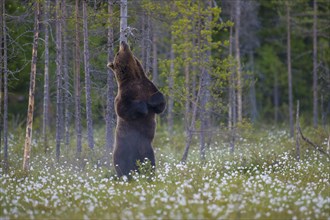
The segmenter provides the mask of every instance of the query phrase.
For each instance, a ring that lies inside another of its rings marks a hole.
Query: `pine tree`
[[[61,0],[56,0],[56,54],[56,160],[59,161],[60,157],[61,139],[62,127],[63,129],[62,122],[62,118],[63,120],[62,113],[62,79],[63,75],[62,70],[62,25],[61,4]]]
[[[76,0],[75,3],[75,63],[74,74],[75,106],[75,122],[76,144],[76,148],[77,156],[79,157],[81,153],[82,149],[82,135],[81,114],[81,95],[80,74],[80,34],[79,29],[80,31],[79,20],[79,0]]]
[[[86,93],[85,91],[86,99],[86,111],[87,131],[87,136],[89,148],[92,150],[94,149],[94,138],[93,131],[92,110],[91,89],[90,68],[90,55],[88,39],[88,26],[87,15],[87,4],[86,0],[83,0],[83,26],[84,56],[84,60],[85,80],[85,87]]]

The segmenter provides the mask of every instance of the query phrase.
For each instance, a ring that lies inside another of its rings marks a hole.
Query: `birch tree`
[[[34,109],[35,87],[36,76],[37,54],[38,45],[39,33],[39,18],[40,12],[39,3],[37,0],[35,3],[35,9],[34,34],[32,50],[32,57],[31,66],[30,81],[29,94],[28,109],[27,118],[26,133],[24,149],[23,168],[25,171],[29,170],[29,165],[31,148],[32,134],[33,117]]]
[[[242,81],[241,72],[241,66],[240,55],[241,57],[240,50],[240,38],[239,40],[240,34],[240,23],[241,9],[241,5],[240,0],[236,0],[235,11],[235,49],[236,63],[236,67],[237,87],[237,118],[238,122],[241,122],[242,120],[242,84],[241,79]]]
[[[172,134],[173,130],[174,122],[173,116],[174,100],[173,93],[174,95],[174,74],[175,70],[174,65],[175,60],[174,62],[175,57],[173,45],[174,43],[173,35],[171,38],[170,61],[170,72],[168,78],[168,82],[169,92],[167,110],[167,118],[168,130],[169,134]]]
[[[127,43],[127,36],[128,32],[127,27],[127,0],[121,0],[120,3],[120,42],[124,42]]]
[[[87,131],[87,136],[89,148],[92,150],[94,149],[93,125],[92,116],[92,112],[91,89],[90,68],[90,59],[88,37],[88,25],[87,16],[88,18],[87,11],[87,4],[86,0],[83,0],[83,23],[84,53],[84,60],[85,80],[85,85],[86,105],[86,111]]]
[[[43,108],[43,117],[42,132],[43,140],[45,148],[45,152],[49,151],[48,150],[48,136],[47,138],[48,133],[48,129],[49,123],[48,124],[49,116],[49,104],[49,53],[49,18],[50,2],[49,0],[45,0],[44,5],[45,6],[44,11],[44,15],[45,33],[44,40],[45,46],[45,50],[44,71],[44,87]]]

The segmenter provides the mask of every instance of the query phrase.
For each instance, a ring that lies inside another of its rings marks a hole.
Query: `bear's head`
[[[115,74],[118,83],[125,82],[123,81],[129,80],[140,79],[146,76],[144,72],[141,64],[138,60],[133,54],[126,42],[122,41],[120,44],[120,48],[114,59],[114,61],[109,63],[108,64],[107,66],[112,69]]]

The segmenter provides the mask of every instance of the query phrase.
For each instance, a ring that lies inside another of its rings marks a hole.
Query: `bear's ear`
[[[107,67],[113,70],[114,70],[114,66],[113,62],[111,62],[107,64]]]

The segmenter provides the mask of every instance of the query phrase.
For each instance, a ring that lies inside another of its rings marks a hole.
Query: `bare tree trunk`
[[[209,89],[211,80],[209,73],[209,71],[206,67],[210,60],[211,55],[211,51],[210,47],[209,42],[205,42],[204,46],[208,48],[205,53],[205,60],[203,60],[204,64],[201,70],[202,77],[201,92],[200,119],[201,123],[200,140],[200,158],[205,161],[205,149],[206,145],[205,136],[208,135],[208,128],[209,124],[210,116],[208,105],[210,101],[210,93]],[[212,21],[212,16],[208,15],[208,20],[206,25],[206,29],[209,30],[211,29],[210,24]],[[210,0],[207,2],[206,7],[210,9],[212,8],[212,4]],[[199,33],[201,32],[201,28],[199,26]],[[199,37],[201,41],[201,36],[199,36]]]
[[[107,73],[108,74],[107,79],[107,100],[106,119],[105,117],[106,123],[106,151],[109,152],[112,150],[114,141],[114,134],[113,136],[114,128],[114,116],[115,118],[114,109],[114,92],[115,88],[114,81],[114,74],[110,68],[108,68]],[[114,51],[113,53],[114,48],[113,41],[114,43],[113,26],[113,4],[112,0],[108,0],[108,12],[109,18],[108,23],[109,21],[108,34],[108,62],[112,62],[114,55]]]
[[[241,70],[240,51],[240,39],[239,41],[240,33],[240,20],[241,12],[240,5],[241,7],[240,0],[236,0],[235,22],[235,40],[236,58],[236,62],[237,84],[237,118],[238,122],[242,122],[242,91],[241,74]]]
[[[4,104],[3,120],[4,150],[4,166],[6,171],[8,168],[8,68],[7,43],[7,32],[6,27],[5,4],[5,0],[3,0],[3,17],[2,15],[3,21],[3,26],[2,24],[3,32],[3,77],[4,83],[3,81],[4,91]]]
[[[153,75],[152,79],[154,84],[157,85],[158,85],[158,57],[157,44],[157,40],[156,25],[153,25],[153,40],[152,38],[153,47],[152,54],[153,52],[152,63],[152,75]]]
[[[199,80],[199,83],[198,92],[196,96],[196,100],[193,100],[192,106],[193,104],[193,109],[190,126],[189,127],[187,130],[186,135],[186,143],[184,153],[181,159],[181,162],[184,163],[186,162],[191,144],[192,139],[193,135],[193,131],[195,130],[196,116],[197,114],[198,104],[201,94],[202,78],[202,74]]]
[[[146,25],[145,24],[146,16],[145,11],[142,11],[141,20],[141,40],[142,38],[141,43],[141,62],[144,69],[145,69],[145,67],[146,59],[145,61],[146,55],[145,57],[146,52],[146,48],[145,43],[146,45],[145,30],[146,28],[145,27]]]
[[[184,68],[185,76],[185,112],[185,117],[184,115],[185,121],[185,128],[186,132],[189,128],[190,116],[190,77],[189,66],[189,62],[187,61],[189,57],[188,51],[186,48],[185,53],[185,59],[186,59]]]
[[[324,129],[326,128],[326,112],[324,106],[324,98],[322,93],[321,95],[321,122]]]
[[[168,102],[168,108],[167,106],[168,113],[167,120],[168,126],[168,130],[171,135],[173,131],[173,119],[174,121],[173,116],[174,100],[173,96],[174,92],[174,58],[175,60],[174,53],[173,44],[174,40],[172,35],[171,40],[170,59],[170,72],[168,80],[169,91]]]
[[[318,122],[318,84],[317,79],[318,81],[317,67],[318,63],[317,65],[317,0],[314,0],[313,3],[314,12],[313,15],[313,124],[314,128],[317,128]]]
[[[80,36],[79,29],[80,31],[79,22],[79,10],[80,12],[79,5],[79,0],[76,0],[75,5],[75,58],[75,78],[74,82],[75,92],[75,120],[76,144],[76,148],[77,156],[79,157],[81,153],[82,149],[82,135],[81,114],[81,95],[80,74]]]
[[[38,40],[39,38],[39,13],[40,15],[39,3],[37,0],[35,3],[35,14],[34,31],[34,35],[32,53],[31,69],[30,78],[29,99],[27,118],[26,135],[25,140],[24,151],[23,166],[23,170],[28,171],[29,169],[30,154],[31,150],[32,132],[33,119],[34,107],[35,85],[36,72],[37,58]]]
[[[124,41],[125,42],[127,43],[127,33],[128,35],[127,28],[127,0],[121,0],[120,5],[120,42]]]
[[[87,136],[89,148],[93,150],[94,148],[93,128],[92,113],[91,109],[92,105],[91,98],[91,86],[90,71],[89,54],[88,37],[88,33],[87,12],[87,5],[86,0],[83,0],[83,26],[84,46],[84,64],[85,74],[86,104],[86,110],[87,130]]]
[[[150,74],[150,60],[151,46],[150,29],[150,17],[147,13],[146,17],[147,21],[146,23],[147,25],[145,29],[146,34],[145,35],[146,50],[145,63],[145,72],[148,74]]]
[[[234,71],[230,70],[231,71],[229,80],[228,99],[228,128],[231,130],[234,125],[233,124],[233,111],[235,111],[234,109],[233,96],[234,84],[233,86],[234,80]],[[233,36],[233,28],[234,27],[230,26],[229,39],[229,44],[230,42],[229,49],[229,53],[230,61],[232,64],[233,50]],[[232,12],[234,10],[231,10],[231,14]]]
[[[3,84],[2,84],[4,68],[3,70],[3,14],[4,16],[3,9],[3,5],[4,4],[0,3],[0,165],[2,162],[2,158],[1,154],[2,150],[1,151],[2,143],[2,116],[3,118],[2,109],[2,92]]]
[[[64,133],[65,142],[65,146],[66,150],[68,150],[70,141],[70,123],[69,102],[69,98],[70,94],[69,89],[69,78],[68,51],[68,40],[67,33],[68,35],[67,21],[67,17],[66,0],[62,0],[62,5],[63,21],[62,26],[63,24],[63,71],[64,77],[63,75],[64,81],[64,129],[65,135]]]
[[[274,120],[276,125],[278,123],[279,111],[279,98],[278,81],[278,76],[276,72],[274,75]]]
[[[256,122],[258,113],[257,110],[257,103],[256,98],[255,85],[254,62],[254,57],[252,49],[249,53],[249,57],[250,69],[251,73],[252,73],[250,77],[251,77],[251,82],[249,94],[250,100],[251,121],[254,122],[252,123]]]
[[[61,125],[61,121],[62,117],[61,118],[62,111],[61,113],[62,97],[61,93],[62,91],[62,39],[61,8],[61,0],[56,0],[56,78],[57,82],[56,103],[56,160],[59,161],[60,157],[61,134],[62,127]]]
[[[299,121],[299,99],[297,102],[296,120],[296,157],[297,161],[300,161],[300,149],[299,134],[299,126],[300,128]]]
[[[44,6],[45,6],[44,10],[45,36],[44,43],[45,41],[45,51],[44,72],[44,87],[43,108],[43,120],[42,133],[45,150],[45,153],[49,152],[48,151],[48,139],[47,134],[48,136],[49,116],[49,105],[48,107],[49,101],[49,16],[50,4],[50,0],[45,0]]]
[[[291,33],[290,14],[290,7],[288,2],[287,1],[286,7],[287,13],[286,18],[287,16],[287,59],[288,77],[288,86],[289,104],[289,113],[290,131],[290,137],[292,138],[294,135],[293,115],[293,105],[292,86],[292,82],[291,63]]]
[[[237,112],[236,107],[236,103],[235,84],[235,72],[231,67],[231,71],[229,81],[229,99],[228,118],[228,123],[230,143],[230,152],[233,153],[235,149],[235,139],[236,117],[237,119],[236,112]],[[230,62],[232,62],[233,58],[233,29],[234,28],[230,27],[230,41],[229,52]],[[231,8],[231,13],[233,13],[233,11]]]

